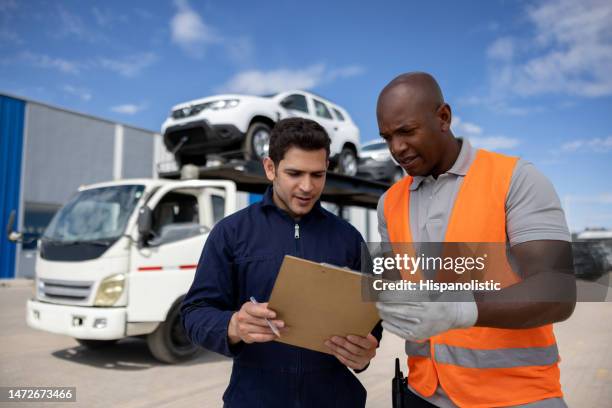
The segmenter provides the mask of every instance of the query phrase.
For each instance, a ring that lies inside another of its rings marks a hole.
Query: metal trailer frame
[[[322,201],[333,203],[339,206],[341,211],[342,207],[353,206],[371,209],[376,209],[379,198],[389,188],[390,184],[339,174],[332,172],[328,172],[325,187],[321,197]],[[265,175],[261,162],[255,161],[233,161],[226,164],[208,167],[193,167],[197,172],[198,179],[222,179],[234,181],[238,190],[251,193],[262,194],[270,184]],[[181,170],[160,172],[158,177],[169,179],[181,179]],[[183,171],[189,172],[184,166]]]

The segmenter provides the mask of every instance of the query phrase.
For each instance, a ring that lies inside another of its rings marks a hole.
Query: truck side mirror
[[[16,211],[12,210],[9,216],[9,218],[6,231],[8,240],[12,242],[18,242],[22,241],[23,237],[23,234],[19,232],[13,231],[13,226],[15,221]]]
[[[152,228],[152,210],[148,206],[144,205],[144,206],[140,208],[139,212],[138,221],[138,230],[140,237],[146,238],[151,232]]]

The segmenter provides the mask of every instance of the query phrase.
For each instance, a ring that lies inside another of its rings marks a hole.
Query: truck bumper
[[[46,303],[35,300],[27,300],[27,324],[32,328],[69,336],[80,339],[112,340],[125,337],[126,331],[126,308],[106,308],[71,306]]]

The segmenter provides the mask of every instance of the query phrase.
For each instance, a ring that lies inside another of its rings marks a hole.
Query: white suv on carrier
[[[296,90],[265,96],[255,96],[232,94],[216,95],[179,104],[173,107],[170,115],[162,125],[161,132],[167,149],[174,153],[178,166],[186,164],[205,165],[208,155],[217,155],[225,158],[240,157],[247,159],[259,160],[267,155],[271,130],[276,121],[289,117],[302,117],[315,120],[325,128],[331,139],[331,167],[344,174],[353,175],[357,173],[357,153],[359,149],[359,130],[345,110],[339,106],[321,97],[308,92]]]

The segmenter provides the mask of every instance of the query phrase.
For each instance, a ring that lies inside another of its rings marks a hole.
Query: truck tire
[[[165,363],[173,364],[192,359],[201,353],[202,349],[191,343],[185,332],[181,320],[180,313],[181,297],[173,306],[169,312],[165,321],[161,323],[154,332],[150,333],[147,337],[147,341],[148,347],[152,355],[158,360]]]
[[[109,347],[113,345],[118,341],[117,339],[113,340],[104,340],[84,339],[75,339],[79,344],[80,345],[85,347],[88,349],[95,350]]]
[[[344,147],[342,150],[338,159],[338,163],[336,169],[337,173],[353,176],[357,175],[357,169],[358,165],[356,153],[349,147]]]
[[[246,134],[243,146],[244,158],[247,160],[261,160],[268,155],[268,151],[271,133],[271,128],[267,124],[260,122],[254,122],[249,127]]]

